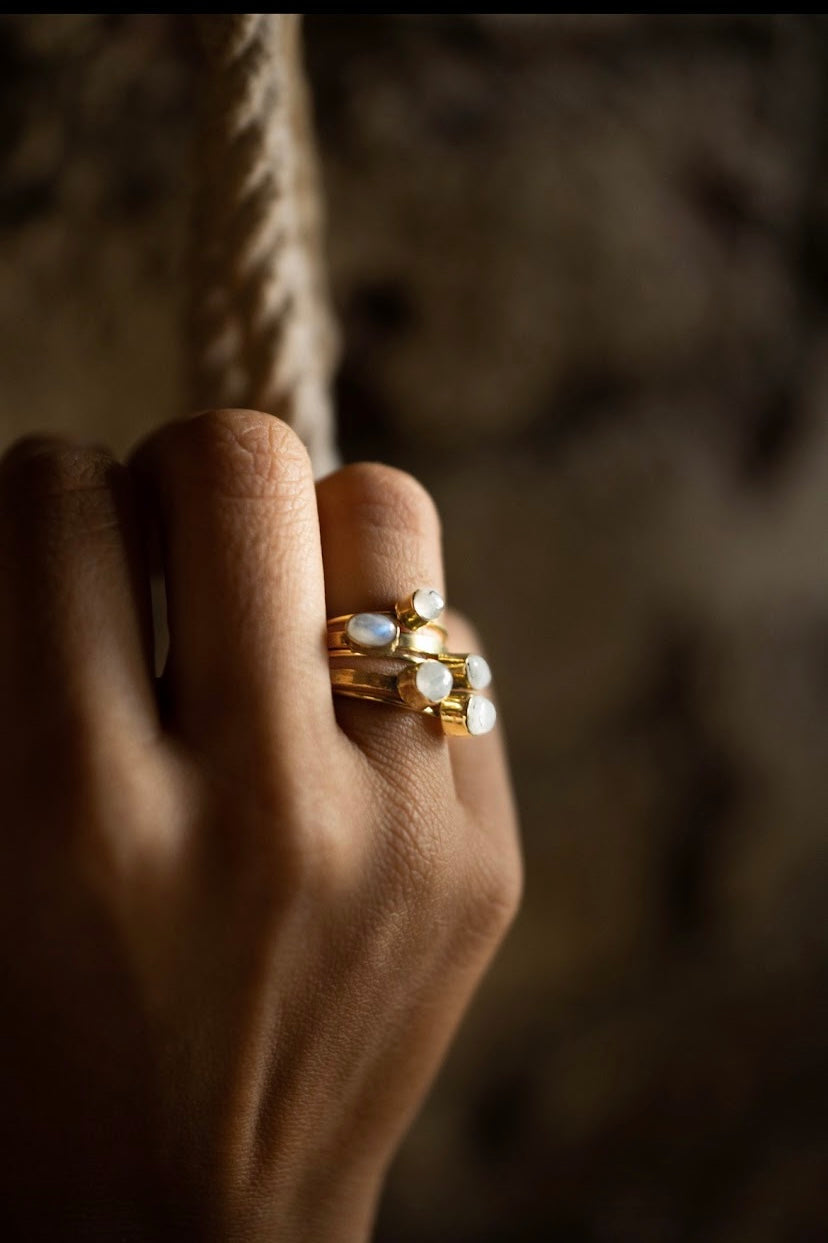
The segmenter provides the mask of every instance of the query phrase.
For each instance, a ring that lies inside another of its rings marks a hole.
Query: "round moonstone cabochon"
[[[496,719],[496,711],[494,703],[489,699],[479,695],[472,695],[469,699],[466,712],[466,725],[470,735],[480,735],[490,732],[494,726]]]
[[[366,612],[353,615],[346,624],[346,632],[348,639],[360,647],[369,648],[384,648],[394,641],[397,636],[398,630],[397,624],[392,618],[376,613],[370,613]]]
[[[444,599],[437,590],[430,588],[420,588],[414,592],[412,599],[413,610],[427,622],[435,621],[442,613],[445,606]]]
[[[492,678],[491,668],[485,658],[477,654],[469,654],[466,659],[466,675],[469,686],[475,690],[482,690],[490,685]]]
[[[438,703],[451,692],[453,685],[453,677],[451,671],[438,660],[426,660],[418,666],[415,680],[417,688],[421,695],[432,704]]]

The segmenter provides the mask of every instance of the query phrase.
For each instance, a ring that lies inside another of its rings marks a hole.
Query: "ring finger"
[[[440,523],[434,503],[419,483],[408,475],[391,467],[366,462],[344,468],[324,478],[316,487],[322,546],[328,616],[373,609],[388,610],[412,590],[425,585],[444,591]],[[418,713],[400,712],[370,702],[338,701],[338,718],[351,738],[384,769],[400,760],[419,769],[426,766],[432,777],[450,776],[449,753],[439,723]]]

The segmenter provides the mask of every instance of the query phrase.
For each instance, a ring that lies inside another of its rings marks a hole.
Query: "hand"
[[[4,1238],[365,1240],[387,1164],[431,1081],[469,997],[516,909],[521,865],[508,783],[498,735],[446,740],[433,719],[364,702],[332,701],[324,632],[325,615],[389,605],[415,585],[442,583],[439,525],[431,500],[411,477],[375,464],[344,468],[314,487],[306,453],[280,421],[254,412],[224,410],[167,426],[143,444],[127,468],[103,451],[44,440],[21,441],[0,462],[0,698],[4,715],[0,913],[0,1232]],[[170,653],[163,681],[155,683],[147,548],[158,537],[168,594]]]

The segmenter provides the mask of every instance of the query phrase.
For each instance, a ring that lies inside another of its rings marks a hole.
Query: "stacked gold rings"
[[[437,622],[445,607],[441,594],[432,588],[419,588],[397,604],[393,611],[353,613],[329,619],[327,625],[332,687],[337,694],[388,704],[439,718],[445,734],[467,736],[487,733],[495,726],[496,706],[483,692],[491,683],[491,672],[485,659],[476,653],[453,653],[446,651],[447,631]]]

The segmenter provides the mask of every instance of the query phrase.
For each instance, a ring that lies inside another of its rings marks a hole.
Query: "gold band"
[[[439,719],[444,733],[457,736],[469,736],[488,732],[494,725],[496,714],[493,702],[478,693],[456,689],[437,704],[430,704],[414,709],[401,693],[397,674],[358,669],[347,666],[331,666],[331,681],[334,692],[342,696],[367,700],[417,712]]]
[[[397,686],[397,674],[358,669],[347,666],[335,666],[331,665],[331,682],[335,691],[340,694],[386,703],[405,708],[410,707],[401,696]],[[430,715],[435,715],[435,707],[430,705],[426,708],[420,709]]]
[[[482,657],[472,653],[447,653],[442,646],[443,641],[440,636],[428,637],[429,646],[423,646],[420,640],[427,636],[422,629],[416,636],[400,635],[399,640],[392,651],[370,651],[350,647],[343,632],[340,646],[329,646],[329,657],[333,659],[352,659],[363,662],[371,658],[403,660],[413,666],[435,660],[446,667],[452,674],[455,685],[459,688],[471,690],[483,690],[489,685],[490,673]],[[475,661],[485,665],[486,675],[482,681],[475,676]]]
[[[442,653],[445,649],[447,633],[444,627],[430,623],[412,634],[397,628],[396,637],[384,647],[358,647],[349,636],[346,629],[350,616],[331,619],[328,623],[327,641],[329,652],[344,652],[354,655],[368,654],[377,656],[390,655],[400,651],[430,655]],[[383,616],[393,617],[390,613]]]

